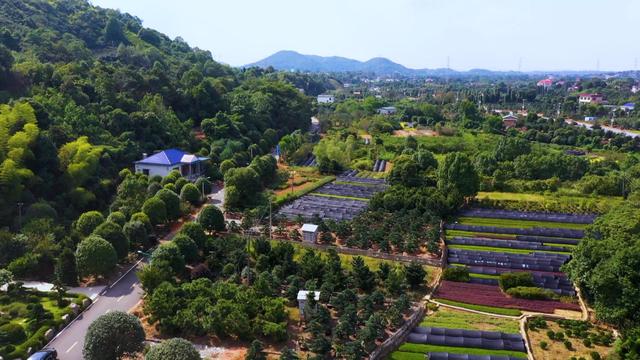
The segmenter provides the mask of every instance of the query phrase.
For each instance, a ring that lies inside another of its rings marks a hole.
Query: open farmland
[[[464,304],[509,308],[544,313],[554,313],[556,309],[563,310],[581,311],[575,297],[575,287],[560,269],[570,258],[572,248],[579,243],[587,226],[594,220],[595,216],[590,214],[577,215],[556,213],[526,212],[488,209],[468,209],[461,212],[457,222],[446,226],[446,242],[449,248],[447,260],[450,266],[462,266],[469,271],[469,279],[461,282],[443,281],[435,297]],[[544,299],[537,298],[525,299],[507,295],[499,286],[501,274],[523,272],[530,274],[529,286],[536,287],[548,292]]]
[[[330,219],[338,221],[351,220],[361,212],[368,206],[368,200],[378,192],[383,191],[387,186],[384,180],[375,178],[359,177],[357,171],[350,171],[337,177],[336,181],[325,185],[317,189],[312,193],[297,199],[291,203],[284,206],[280,209],[279,214],[287,218],[292,219],[300,217],[304,219],[311,219],[317,216],[325,220]]]

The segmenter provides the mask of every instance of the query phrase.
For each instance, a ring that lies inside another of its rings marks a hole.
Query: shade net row
[[[357,170],[353,170],[344,173],[336,177],[336,181],[349,182],[357,182],[367,184],[384,184],[386,181],[383,179],[364,177],[357,176],[358,172]]]
[[[326,197],[322,196],[306,195],[284,206],[280,209],[279,214],[285,217],[292,219],[300,216],[306,219],[313,219],[316,215],[323,219],[344,220],[351,220],[366,208],[369,204],[365,201]]]
[[[414,331],[408,335],[407,341],[411,343],[458,347],[477,348],[495,350],[526,351],[522,338],[509,337],[487,336],[483,336],[483,334],[475,334],[476,336],[472,336],[440,334],[442,332],[428,332],[426,333]],[[455,331],[463,331],[458,329],[445,329]]]
[[[310,154],[303,160],[297,165],[302,166],[317,166],[317,163],[316,158],[314,155]]]
[[[314,191],[316,193],[326,194],[351,197],[364,198],[368,199],[372,197],[377,193],[385,190],[387,186],[385,185],[358,185],[350,183],[348,184],[342,184],[330,183]]]
[[[375,172],[384,172],[386,168],[387,161],[378,159],[378,160],[375,161],[372,171]]]
[[[484,246],[504,248],[529,250],[552,251],[570,251],[568,248],[560,246],[555,246],[545,245],[541,243],[530,242],[514,240],[509,240],[478,238],[455,237],[446,241],[449,245],[461,245]]]
[[[482,355],[460,354],[456,354],[444,352],[430,352],[426,354],[426,359],[431,360],[522,360],[521,358],[503,355]]]
[[[572,238],[580,238],[584,237],[584,231],[580,230],[559,228],[544,228],[540,227],[524,228],[507,228],[490,226],[459,224],[455,223],[446,225],[446,229],[474,232],[478,232],[502,234],[527,235]]]
[[[580,214],[558,213],[536,212],[531,212],[496,209],[473,208],[462,210],[459,214],[460,216],[503,219],[541,221],[570,223],[581,224],[590,224],[595,220],[596,216],[595,214]]]
[[[561,267],[570,257],[566,255],[534,252],[530,254],[518,254],[500,253],[484,251],[477,251],[450,249],[448,252],[448,262],[473,266],[485,266],[503,268],[537,271],[559,272]]]
[[[418,326],[413,329],[414,333],[438,335],[455,336],[467,337],[472,338],[499,339],[514,341],[522,341],[523,339],[519,333],[508,333],[496,331],[471,330],[465,329],[444,328],[438,327],[430,327]]]
[[[580,241],[580,239],[572,239],[552,237],[537,236],[525,235],[517,235],[515,240],[522,241],[536,242],[543,243],[564,244],[573,245],[577,245]]]
[[[487,266],[467,266],[470,273],[482,274],[491,275],[498,275],[505,272],[511,272],[522,271],[531,272],[535,276],[546,276],[554,278],[557,277],[566,277],[565,273],[559,272],[541,272],[522,270],[517,270],[505,268],[499,268]]]

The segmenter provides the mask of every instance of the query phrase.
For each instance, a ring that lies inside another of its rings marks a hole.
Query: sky
[[[216,60],[235,66],[255,62],[280,50],[293,50],[301,53],[325,56],[342,56],[364,61],[373,57],[385,57],[411,68],[439,68],[450,67],[457,70],[480,68],[494,70],[635,70],[640,59],[640,43],[637,34],[640,0],[322,0],[90,0],[95,5],[127,12],[141,19],[144,26],[158,30],[173,38],[180,36],[191,45],[211,52]]]

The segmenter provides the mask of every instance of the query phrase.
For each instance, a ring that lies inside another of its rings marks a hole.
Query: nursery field
[[[612,351],[612,342],[613,339],[611,331],[586,322],[573,320],[566,320],[556,321],[544,320],[540,318],[535,321],[530,321],[527,330],[527,334],[531,342],[531,349],[535,359],[546,360],[579,358],[593,359],[604,358]],[[531,325],[537,325],[542,327],[536,327]]]
[[[519,333],[519,323],[515,320],[491,316],[463,311],[445,307],[439,307],[437,310],[425,317],[419,326],[424,327],[431,327],[448,328],[470,330],[474,330],[497,331],[507,333]]]

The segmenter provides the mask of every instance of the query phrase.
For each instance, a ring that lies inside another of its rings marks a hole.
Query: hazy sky
[[[280,50],[294,50],[304,54],[335,55],[365,60],[379,55],[413,68],[429,68],[446,67],[448,56],[453,69],[485,68],[495,70],[517,70],[521,59],[521,70],[594,70],[599,62],[600,70],[633,70],[636,62],[640,60],[640,42],[638,38],[640,0],[323,0],[91,0],[94,5],[119,9],[140,18],[145,26],[158,30],[172,37],[180,36],[191,45],[211,51],[215,59],[236,66],[256,61]]]

